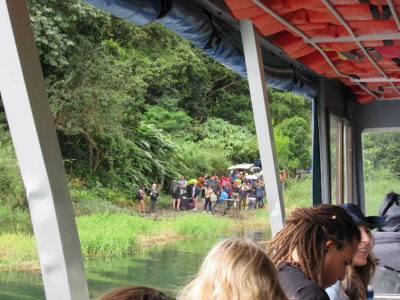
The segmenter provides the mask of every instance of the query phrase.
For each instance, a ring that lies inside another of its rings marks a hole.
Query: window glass
[[[330,134],[330,167],[331,203],[336,204],[340,204],[354,201],[353,200],[352,175],[352,130],[349,122],[342,118],[330,114],[329,122]]]
[[[364,180],[364,185],[366,212],[367,215],[377,215],[379,211],[379,206],[386,194],[392,191],[400,193],[400,131],[394,131],[392,132],[368,132],[362,134],[363,158]]]

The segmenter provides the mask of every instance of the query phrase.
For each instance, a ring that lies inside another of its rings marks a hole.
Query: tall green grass
[[[133,212],[133,207],[122,207],[113,202],[108,201],[101,199],[97,199],[93,198],[91,199],[81,199],[73,201],[73,207],[75,215],[78,216],[97,214],[110,213],[110,214],[115,213],[128,213],[128,214]]]
[[[12,207],[26,207],[27,205],[24,188],[22,182],[21,176],[9,133],[0,127],[0,204],[5,205]]]
[[[217,236],[221,234],[226,231],[233,231],[235,228],[235,222],[227,217],[219,217],[211,216],[207,214],[193,214],[189,213],[179,217],[174,220],[168,220],[166,225],[170,222],[174,231],[180,235],[184,236],[197,237],[208,237]]]
[[[35,241],[32,235],[19,233],[17,234],[6,234],[0,235],[0,269],[22,269],[20,268],[32,269],[31,266],[34,265],[34,269],[38,269],[38,259]]]
[[[312,206],[311,189],[311,175],[309,175],[298,179],[288,179],[286,182],[286,188],[283,192],[285,207],[288,209],[295,206],[304,207],[308,207]]]
[[[159,220],[155,220],[151,218],[125,214],[102,214],[83,216],[76,218],[83,256],[87,257],[98,256],[107,256],[128,255],[148,245],[152,245],[159,241],[166,241],[178,238],[184,238],[215,237],[227,232],[233,232],[235,229],[235,221],[226,217],[219,217],[208,215],[188,213],[174,218],[166,218]],[[37,253],[33,236],[28,234],[4,234],[0,235],[0,268],[11,268],[21,266],[24,262],[28,262],[38,266],[38,262]]]
[[[137,215],[117,214],[98,214],[100,215],[83,216],[77,218],[77,223],[81,244],[82,251],[85,256],[98,256],[125,255],[131,253],[137,249],[142,247],[145,239],[166,240],[170,238],[183,237],[191,238],[196,237],[208,237],[217,236],[227,230],[234,230],[234,221],[228,218],[196,214],[184,214],[175,218],[166,218],[159,220],[154,220],[148,217],[142,217]]]
[[[388,170],[373,170],[365,173],[364,180],[365,201],[366,207],[366,215],[377,215],[379,211],[379,206],[386,194],[392,191],[400,193],[400,179],[393,176],[393,174]],[[283,193],[286,209],[294,206],[307,207],[312,206],[311,193],[311,177],[308,176],[304,178],[295,180],[288,179],[287,184],[287,188]]]
[[[29,217],[29,213],[27,211],[17,207],[18,208],[13,208],[7,205],[6,205],[1,206],[0,204],[0,225],[3,223],[25,223],[30,221]]]
[[[400,179],[396,177],[388,170],[384,169],[385,170],[373,170],[366,172],[365,177],[365,181],[364,186],[365,192],[366,214],[369,215],[377,215],[379,211],[379,206],[386,194],[392,191],[400,193]]]
[[[97,215],[83,216],[76,218],[81,244],[82,252],[84,256],[96,256],[123,255],[131,253],[138,245],[138,238],[139,234],[149,234],[151,226],[151,220],[129,215],[119,214],[113,214],[111,215],[103,214]]]

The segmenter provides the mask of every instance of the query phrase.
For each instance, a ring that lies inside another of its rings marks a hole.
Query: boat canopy
[[[194,45],[202,49],[205,53],[243,77],[247,78],[247,74],[238,22],[231,17],[223,19],[230,14],[218,8],[213,15],[210,10],[203,7],[197,1],[183,0],[147,0],[85,0],[89,3],[115,16],[126,20],[137,25],[145,25],[154,21],[165,26],[189,41]],[[289,59],[285,60],[264,46],[263,52],[266,81],[269,86],[280,90],[292,92],[311,99],[316,97],[318,88],[314,79],[319,75],[306,69],[303,65]],[[276,53],[281,53],[282,49],[275,49]],[[227,22],[234,20],[233,25]]]
[[[283,91],[290,91],[309,98],[315,98],[318,93],[317,78],[321,76],[338,79],[354,93],[359,103],[366,103],[375,100],[399,98],[400,92],[396,84],[400,79],[400,22],[397,14],[400,9],[400,0],[307,0],[303,1],[289,0],[227,0],[223,1],[187,0],[85,0],[93,5],[138,25],[145,25],[154,21],[164,25],[202,49],[204,52],[242,76],[247,77],[241,38],[236,19],[250,19],[264,38],[262,42],[263,59],[268,85]]]
[[[345,85],[349,86],[360,103],[365,103],[378,99],[385,99],[398,98],[400,93],[396,83],[400,81],[400,40],[398,11],[400,11],[400,0],[307,0],[303,1],[287,0],[271,0],[267,1],[251,0],[225,0],[233,16],[238,19],[251,19],[261,34],[269,40],[283,49],[289,56],[302,62],[314,71],[327,77],[339,78]]]

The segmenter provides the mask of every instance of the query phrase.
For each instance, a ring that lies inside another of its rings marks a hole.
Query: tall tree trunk
[[[99,166],[104,159],[100,157],[100,152],[96,142],[90,135],[87,131],[82,131],[83,134],[89,143],[92,148],[94,149],[95,157],[95,161],[91,169],[92,174],[95,174]]]

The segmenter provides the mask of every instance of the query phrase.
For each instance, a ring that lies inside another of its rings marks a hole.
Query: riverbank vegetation
[[[77,217],[76,220],[81,243],[82,252],[84,257],[105,256],[103,257],[128,255],[152,245],[185,238],[210,238],[225,235],[235,235],[243,231],[252,229],[263,230],[267,229],[268,220],[266,210],[240,212],[240,218],[231,218],[227,216],[219,216],[195,213],[184,213],[174,216],[169,215],[161,216],[155,220],[149,217],[145,217],[135,214],[118,213],[114,214],[96,214]],[[28,233],[18,232],[14,233],[4,233],[0,235],[0,269],[10,270],[15,269],[34,271],[39,271],[39,266],[36,245],[32,234]]]
[[[85,257],[102,256],[128,255],[152,245],[185,238],[207,238],[221,236],[237,235],[249,230],[270,230],[268,209],[239,212],[235,211],[226,216],[203,214],[189,212],[175,213],[168,211],[155,220],[148,217],[143,217],[134,213],[135,207],[125,206],[105,200],[85,200],[74,201],[74,211],[82,213],[76,219],[81,242],[82,252]],[[29,213],[21,209],[13,210],[7,206],[0,206],[0,220],[2,231],[0,235],[0,269],[15,269],[35,271],[39,271],[36,246],[31,231]],[[379,204],[387,192],[398,186],[399,180],[391,177],[390,171],[378,171],[366,174],[366,183],[367,215],[376,215]],[[295,206],[311,206],[311,176],[306,176],[298,179],[290,179],[283,194],[287,215]],[[161,201],[165,207],[170,206],[170,198],[164,194]],[[80,201],[86,205],[82,208]]]

